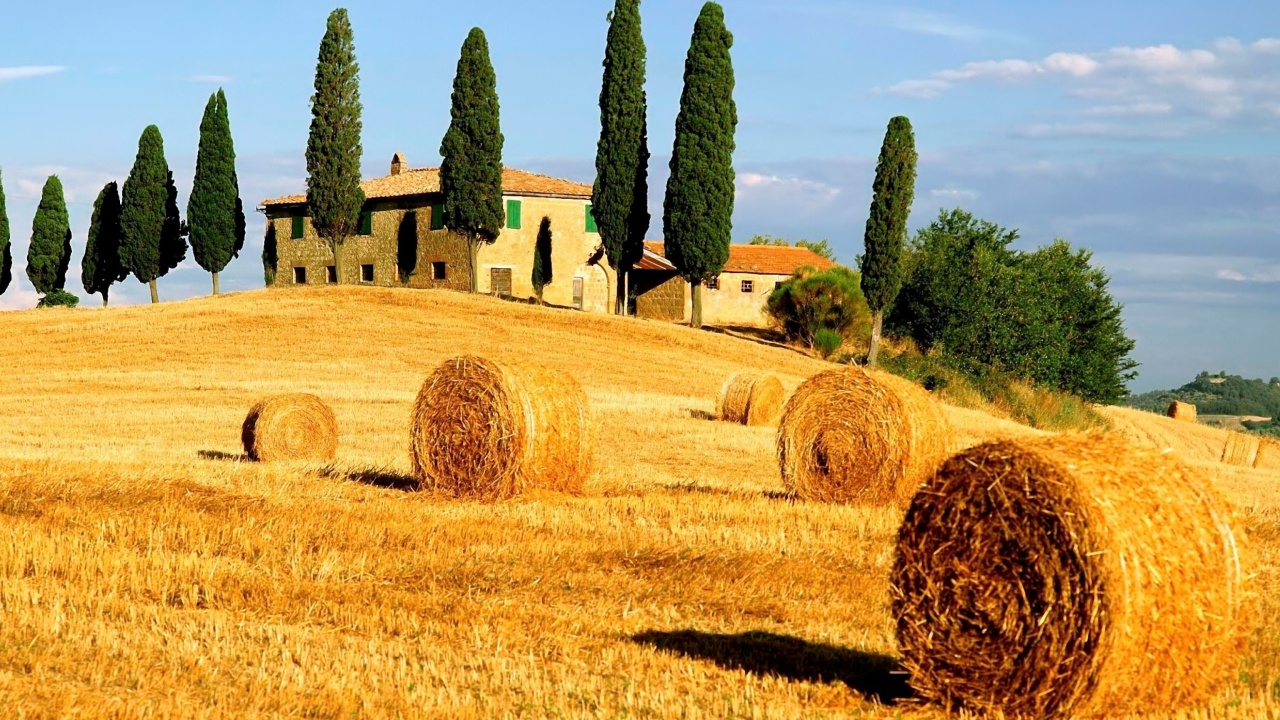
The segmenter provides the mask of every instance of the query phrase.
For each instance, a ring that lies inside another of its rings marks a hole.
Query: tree
[[[6,291],[12,280],[12,250],[10,242],[11,236],[9,221],[7,216],[6,203],[3,187],[2,176],[0,176],[0,295]]]
[[[684,71],[684,86],[675,127],[675,139],[665,197],[663,222],[666,256],[691,285],[692,295],[691,327],[702,326],[702,286],[705,281],[718,275],[728,258],[734,205],[735,175],[732,163],[737,114],[733,97],[734,79],[730,50],[733,38],[725,26],[723,9],[716,2],[706,2],[695,25]]]
[[[341,8],[329,14],[326,32],[320,45],[312,99],[312,119],[306,154],[307,172],[307,205],[316,233],[328,244],[334,255],[335,269],[340,283],[343,277],[340,250],[345,241],[356,232],[366,197],[360,186],[362,107],[359,96],[359,68],[355,57],[353,32],[346,10]]]
[[[748,241],[748,245],[788,247],[792,246],[808,249],[821,257],[836,262],[835,250],[829,245],[829,240],[825,238],[820,241],[812,241],[805,239],[800,239],[792,243],[784,238],[776,237],[766,234],[758,234],[751,237]]]
[[[643,256],[644,240],[651,218],[648,208],[648,190],[647,101],[644,89],[646,70],[646,50],[641,31],[640,0],[616,0],[614,10],[610,13],[600,103],[601,130],[596,157],[596,181],[593,189],[592,210],[610,265],[615,269],[616,283],[615,314],[626,314],[628,305],[626,298],[626,278],[632,267]]]
[[[152,124],[144,130],[139,142],[139,149],[132,169],[122,188],[121,207],[122,242],[120,248],[120,260],[123,267],[141,282],[148,284],[153,304],[158,302],[156,279],[166,273],[169,267],[162,264],[162,249],[165,237],[172,232],[170,200],[172,183],[170,170],[164,155],[163,139],[158,128]],[[167,251],[165,260],[171,259],[172,251]]]
[[[111,181],[103,189],[95,201],[82,264],[82,284],[89,295],[101,294],[104,308],[108,305],[109,288],[113,284],[124,280],[129,274],[120,263],[121,225],[121,202],[117,183]]]
[[[470,288],[473,293],[478,289],[478,255],[480,243],[493,243],[496,239],[505,220],[502,191],[502,153],[504,140],[500,126],[500,112],[496,86],[496,76],[490,61],[487,40],[481,28],[473,28],[462,45],[451,97],[451,123],[441,143],[442,164],[440,172],[441,186],[444,197],[443,216],[445,227],[463,237],[468,245],[470,268]]]
[[[782,331],[788,340],[813,347],[820,331],[829,330],[845,337],[864,331],[870,327],[870,315],[861,291],[859,273],[848,268],[837,266],[818,273],[811,268],[801,268],[770,295],[766,303],[765,312]]]
[[[201,124],[195,176],[187,210],[191,246],[196,262],[212,275],[213,295],[220,294],[219,274],[243,246],[244,231],[243,207],[239,197],[234,148],[225,93],[220,88],[208,101]]]
[[[531,277],[531,282],[540,304],[542,301],[544,287],[552,282],[553,278],[552,251],[552,235],[550,218],[545,216],[541,221],[536,240]]]
[[[176,267],[186,258],[188,247],[187,238],[190,230],[181,217],[177,200],[178,195],[172,172],[167,173],[166,190],[165,217],[161,235],[159,277],[163,276]]]
[[[71,233],[62,184],[58,176],[52,175],[47,179],[42,192],[42,197],[34,216],[32,234],[27,257],[27,275],[38,293],[46,295],[63,289],[71,255]]]
[[[909,119],[902,115],[890,119],[881,150],[873,186],[873,197],[864,235],[865,254],[860,258],[862,288],[872,315],[871,337],[867,362],[870,367],[876,367],[885,311],[899,294],[903,278],[902,259],[908,231],[907,223],[913,201],[917,159],[912,128]]]

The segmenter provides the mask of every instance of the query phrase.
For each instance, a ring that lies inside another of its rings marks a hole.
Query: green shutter
[[[291,239],[300,239],[304,237],[305,219],[303,216],[294,216],[292,218]]]
[[[367,236],[372,235],[372,215],[371,211],[361,211],[358,234],[360,235]]]
[[[521,201],[517,200],[508,200],[506,204],[506,214],[507,218],[506,227],[509,229],[521,229]]]
[[[430,211],[430,230],[435,231],[444,229],[444,208],[443,204],[436,204],[431,206]]]
[[[586,231],[589,233],[597,233],[598,231],[597,225],[593,213],[591,204],[587,204],[585,207],[585,215]]]

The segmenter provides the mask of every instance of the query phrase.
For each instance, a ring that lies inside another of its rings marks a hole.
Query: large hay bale
[[[572,378],[537,365],[494,361],[474,355],[447,360],[426,379],[414,405],[411,427],[411,453],[416,478],[422,488],[459,496],[495,500],[510,498],[530,489],[539,488],[578,493],[591,469],[592,453],[587,400],[581,388]]]
[[[1171,418],[1194,423],[1197,421],[1197,406],[1193,404],[1176,401],[1172,401],[1167,411],[1167,415]]]
[[[782,479],[789,490],[805,500],[882,505],[907,503],[923,480],[929,477],[946,456],[951,433],[948,421],[939,404],[921,386],[887,373],[865,371],[855,366],[821,372],[801,385],[788,402],[781,421],[778,438],[778,453]]]
[[[246,453],[252,460],[266,462],[289,460],[332,460],[335,456],[338,439],[338,429],[333,411],[318,396],[302,393],[293,393],[274,396],[260,401],[252,407],[242,426],[242,443]]]
[[[765,426],[774,423],[781,413],[785,397],[785,390],[780,380],[775,375],[741,372],[733,375],[726,381],[718,397],[717,414],[724,421],[752,426]]]
[[[1221,462],[1226,464],[1252,468],[1256,466],[1260,455],[1261,437],[1256,435],[1232,431],[1227,434],[1224,445]]]
[[[1114,717],[1140,713],[1163,714],[1205,699],[1236,667],[1244,636],[1247,607],[1240,532],[1233,529],[1231,512],[1207,479],[1170,455],[1134,445],[1114,435],[1077,435],[984,444],[952,457],[913,499],[900,530],[890,586],[899,647],[918,693],[952,710],[967,709],[1013,718]]]
[[[1267,438],[1261,440],[1254,467],[1258,469],[1267,470],[1280,470],[1280,441]]]

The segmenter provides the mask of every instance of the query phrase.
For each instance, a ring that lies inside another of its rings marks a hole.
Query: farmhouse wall
[[[637,317],[651,319],[669,321],[680,321],[685,319],[687,284],[678,274],[669,272],[648,271],[630,273],[631,292],[635,299],[635,312]]]

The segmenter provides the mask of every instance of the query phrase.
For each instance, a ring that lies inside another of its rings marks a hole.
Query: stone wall
[[[675,272],[645,271],[635,271],[630,274],[631,292],[635,298],[635,315],[641,318],[670,321],[681,321],[685,319],[685,309],[688,284]]]

